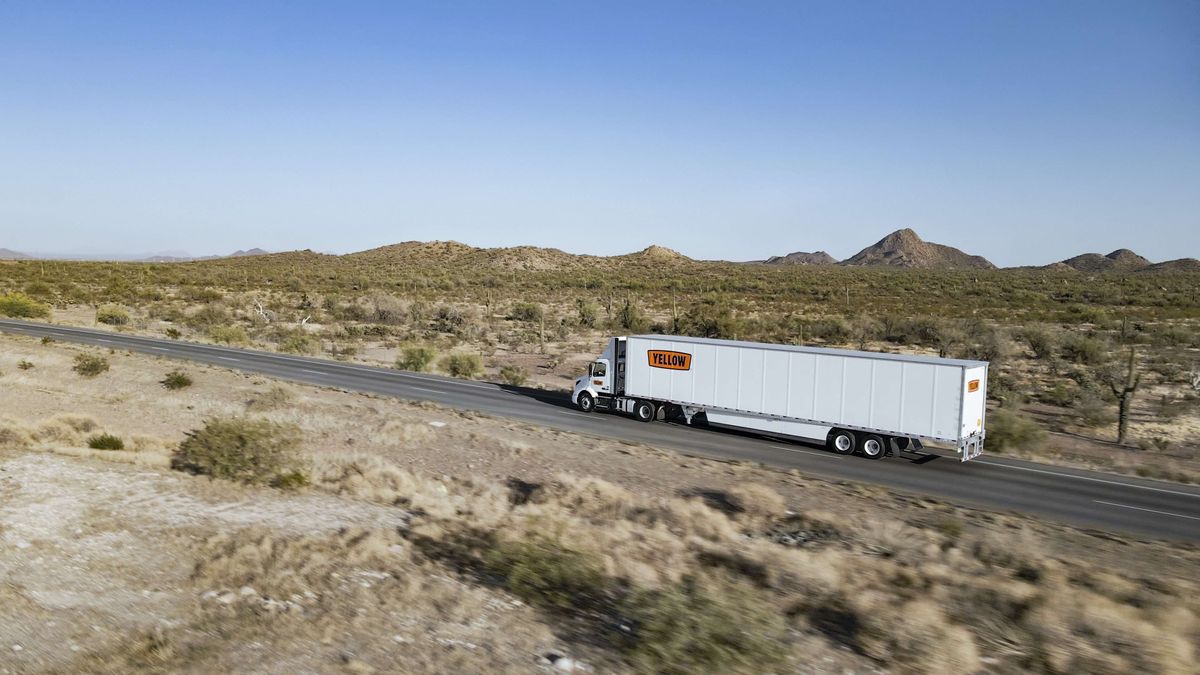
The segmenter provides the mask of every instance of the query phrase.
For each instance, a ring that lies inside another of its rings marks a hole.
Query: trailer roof
[[[781,351],[842,356],[856,356],[865,358],[968,367],[988,366],[988,361],[943,358],[919,355],[895,354],[879,352],[766,343],[707,338],[678,335],[656,334],[629,335],[632,338],[734,347],[748,347]]]

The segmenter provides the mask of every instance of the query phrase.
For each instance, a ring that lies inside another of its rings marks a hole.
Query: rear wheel
[[[581,392],[577,399],[577,406],[582,412],[589,413],[595,411],[595,399],[589,392]]]
[[[871,434],[862,437],[859,448],[860,452],[866,457],[870,459],[879,459],[886,455],[886,446],[883,438],[877,435]]]
[[[856,448],[856,439],[854,434],[848,430],[836,429],[830,433],[827,441],[829,449],[839,454],[849,454]]]
[[[656,410],[654,404],[648,401],[637,401],[634,408],[634,415],[637,420],[644,422],[649,422],[654,420],[656,414]]]

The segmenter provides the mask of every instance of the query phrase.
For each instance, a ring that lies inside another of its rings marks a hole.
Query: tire
[[[595,410],[596,404],[594,397],[589,392],[581,392],[577,399],[577,406],[583,413],[590,413]]]
[[[887,454],[887,445],[883,438],[873,434],[863,435],[859,442],[859,452],[864,456],[870,459],[880,459]]]
[[[654,420],[656,416],[656,408],[654,404],[648,401],[637,401],[634,407],[634,415],[637,420],[644,422],[650,422]]]
[[[841,429],[834,429],[830,434],[827,442],[830,450],[838,454],[851,454],[855,449],[857,444],[857,440],[853,432]]]

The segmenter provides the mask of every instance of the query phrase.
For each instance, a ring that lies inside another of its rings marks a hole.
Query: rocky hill
[[[30,257],[25,254],[5,248],[0,248],[0,260],[16,260],[27,259]]]
[[[781,256],[773,256],[764,261],[765,264],[778,265],[829,265],[836,264],[838,261],[825,251],[817,251],[815,252],[794,252]]]
[[[928,269],[996,269],[994,265],[983,257],[967,254],[957,248],[924,241],[911,229],[906,228],[892,233],[839,264],[851,266],[883,266]]]
[[[1094,253],[1083,254],[1061,261],[1061,264],[1079,271],[1091,273],[1111,271],[1133,271],[1148,267],[1152,264],[1149,260],[1128,249],[1121,248],[1106,255]]]
[[[1154,264],[1152,264],[1137,271],[1140,272],[1200,272],[1200,260],[1193,258],[1181,258]]]

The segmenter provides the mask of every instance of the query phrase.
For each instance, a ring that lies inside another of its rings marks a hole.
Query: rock
[[[258,595],[257,591],[253,588],[248,586],[244,586],[240,589],[239,594],[244,597],[251,596],[256,596]]]

